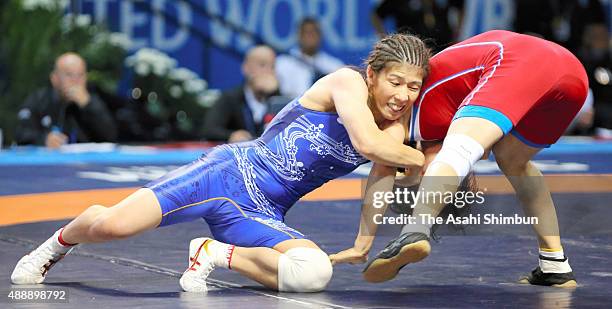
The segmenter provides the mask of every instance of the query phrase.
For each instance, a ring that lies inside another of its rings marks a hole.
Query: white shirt
[[[258,101],[254,94],[252,90],[248,87],[244,87],[244,91],[246,102],[251,111],[255,123],[261,123],[264,117],[268,110],[268,107],[265,101]]]
[[[296,47],[290,50],[288,55],[281,55],[277,57],[276,66],[276,71],[279,82],[280,93],[285,96],[295,98],[304,93],[312,84],[315,77],[315,69],[320,73],[326,75],[344,66],[344,62],[322,51],[320,51],[312,57],[304,54]]]

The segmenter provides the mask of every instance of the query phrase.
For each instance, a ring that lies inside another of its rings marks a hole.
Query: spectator
[[[278,80],[274,72],[276,54],[269,46],[257,46],[249,50],[242,65],[242,72],[246,80],[244,84],[231,90],[224,92],[207,114],[205,122],[204,137],[209,140],[224,141],[232,143],[250,140],[260,135],[263,131],[265,123],[270,120],[268,99],[278,92]]]
[[[570,124],[566,130],[565,135],[592,135],[592,132],[594,120],[594,102],[593,93],[592,89],[589,89],[587,97],[584,104]]]
[[[434,40],[435,50],[440,51],[448,45],[456,40],[460,27],[463,9],[463,0],[448,0],[444,1],[434,0],[383,0],[374,10],[371,16],[371,21],[375,30],[380,37],[384,36],[388,32],[383,25],[386,18],[392,18],[395,23],[395,32],[403,32],[407,31],[416,34],[425,38],[430,38]]]
[[[288,54],[279,56],[276,65],[276,71],[279,78],[281,95],[293,98],[300,96],[304,92],[317,80],[321,77],[330,73],[338,69],[344,65],[342,61],[320,50],[322,36],[318,21],[312,18],[308,17],[299,22],[298,35],[299,48],[293,48],[289,50]]]
[[[517,32],[531,35],[543,38],[548,40],[559,41],[553,34],[554,32],[553,26],[561,20],[560,11],[559,13],[560,7],[558,3],[550,1],[516,0],[515,3],[516,13],[514,21],[514,30]]]
[[[100,142],[115,141],[117,136],[117,129],[112,117],[106,106],[98,96],[87,89],[87,80],[86,63],[80,56],[74,53],[65,53],[56,59],[54,69],[50,75],[51,86],[36,91],[28,96],[18,113],[18,122],[16,132],[16,143],[23,144],[44,145],[50,148],[57,148],[66,143],[87,142]]]
[[[581,46],[583,40],[583,36],[587,30],[586,26],[593,23],[602,24],[606,23],[605,11],[600,0],[573,0],[569,1],[561,1],[565,6],[566,15],[569,21],[569,28],[570,34],[568,39],[564,46],[574,52]]]
[[[612,131],[612,58],[609,46],[609,36],[608,29],[605,23],[591,23],[584,26],[584,33],[582,37],[582,45],[578,52],[578,56],[585,67],[589,78],[589,86],[592,93],[593,106],[595,111],[591,124],[595,127],[596,133],[603,132],[602,134],[608,136]]]
[[[548,1],[516,0],[516,12],[514,26],[515,31],[528,34],[536,35],[546,39],[555,41],[575,53],[581,46],[582,38],[586,25],[593,23],[605,23],[606,20],[604,8],[600,0],[578,0]]]

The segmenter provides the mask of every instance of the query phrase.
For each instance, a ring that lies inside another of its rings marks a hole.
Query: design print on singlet
[[[302,233],[288,226],[284,223],[278,220],[269,218],[265,219],[258,217],[252,216],[254,217],[249,217],[254,220],[270,227],[277,230],[287,233],[295,234],[299,235],[304,236]]]
[[[245,186],[251,199],[255,203],[257,210],[276,219],[276,215],[272,209],[273,207],[264,194],[257,185],[255,181],[256,176],[254,170],[254,165],[249,161],[247,152],[250,148],[244,148],[230,147],[237,161],[238,167],[243,177]]]
[[[315,124],[308,120],[306,116],[302,115],[289,125],[284,130],[274,137],[278,150],[275,152],[264,144],[260,144],[254,149],[259,157],[268,162],[271,167],[276,171],[279,176],[286,180],[293,181],[300,181],[304,177],[303,166],[304,164],[296,159],[296,155],[299,150],[296,144],[296,140],[303,139],[310,141],[309,151],[315,151],[322,159],[329,155],[338,160],[356,166],[360,165],[368,161],[354,150],[352,145],[337,141],[323,132],[324,124]]]
[[[285,212],[301,197],[315,188],[330,180],[348,173],[367,161],[352,146],[348,133],[338,118],[338,114],[312,111],[301,107],[297,99],[280,111],[260,138],[254,141],[230,146],[253,206],[259,212],[281,220]]]

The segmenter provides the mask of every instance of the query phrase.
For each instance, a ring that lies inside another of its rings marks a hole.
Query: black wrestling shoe
[[[535,268],[529,275],[520,279],[518,283],[537,285],[558,287],[565,288],[573,288],[577,286],[577,283],[575,278],[573,272],[563,273],[543,273],[540,267]]]
[[[429,242],[429,237],[422,233],[415,232],[411,233],[406,233],[401,235],[387,244],[385,248],[381,251],[371,260],[368,263],[363,271],[363,275],[366,281],[375,283],[387,281],[393,279],[401,269],[407,264],[421,261],[428,256],[431,250]]]

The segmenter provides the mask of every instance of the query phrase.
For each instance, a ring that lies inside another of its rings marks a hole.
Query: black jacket
[[[70,142],[115,142],[117,137],[117,127],[111,114],[106,106],[96,94],[90,92],[90,102],[83,109],[74,103],[62,102],[57,92],[51,87],[38,90],[28,96],[18,113],[18,122],[15,137],[17,144],[23,144],[44,145],[47,134],[53,130],[60,130],[69,137]]]
[[[227,141],[233,132],[239,130],[245,130],[250,132],[252,136],[257,137],[263,133],[264,127],[264,123],[255,123],[250,109],[247,104],[244,92],[244,85],[236,88],[223,92],[219,98],[207,113],[203,131],[204,138],[208,140],[219,141]]]

